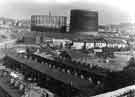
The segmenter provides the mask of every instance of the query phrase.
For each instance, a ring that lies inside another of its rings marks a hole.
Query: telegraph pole
[[[133,36],[130,36],[129,44],[130,50],[130,55],[134,57],[134,43],[135,45],[134,40]]]

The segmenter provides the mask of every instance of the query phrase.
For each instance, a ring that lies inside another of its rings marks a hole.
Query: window
[[[71,73],[69,69],[67,69],[67,73],[70,74]]]
[[[100,85],[102,83],[99,81],[97,81],[97,85]]]
[[[44,64],[43,60],[42,62],[41,60],[41,64]]]
[[[34,61],[37,62],[37,61],[36,57]]]
[[[88,77],[89,82],[92,82],[92,78],[90,77]]]
[[[78,76],[78,73],[75,71],[74,75],[77,76]]]
[[[54,64],[52,67],[52,68],[56,68]]]
[[[63,67],[62,72],[65,72],[65,69]]]
[[[62,69],[60,67],[56,67],[58,68],[56,69],[60,71]]]
[[[82,78],[80,79],[84,79],[84,75],[82,73],[80,77]]]
[[[93,64],[89,64],[89,67],[92,68],[93,66]]]
[[[51,64],[47,65],[50,67],[48,68],[52,68],[52,65]]]

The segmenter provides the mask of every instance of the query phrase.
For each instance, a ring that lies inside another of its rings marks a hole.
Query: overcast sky
[[[48,14],[48,13],[50,9],[51,14],[54,15],[62,15],[69,16],[70,10],[73,9],[82,9],[98,11],[99,13],[99,23],[102,24],[117,24],[121,22],[134,22],[135,20],[135,13],[134,15],[135,9],[134,4],[135,4],[134,0],[0,0],[0,17],[7,17],[20,19],[23,18],[30,18],[31,15],[36,14]]]

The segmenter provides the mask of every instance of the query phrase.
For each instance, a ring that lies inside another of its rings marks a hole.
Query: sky
[[[49,11],[50,11],[52,15],[59,15],[70,16],[70,10],[73,9],[84,9],[92,11],[98,11],[99,17],[99,24],[118,24],[124,22],[128,22],[135,23],[135,4],[134,0],[0,0],[0,17],[6,17],[18,19],[30,19],[30,16],[38,14],[38,15],[42,14],[45,15],[49,13]]]

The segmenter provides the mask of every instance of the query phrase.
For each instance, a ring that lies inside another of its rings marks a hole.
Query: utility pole
[[[131,35],[130,38],[129,43],[130,51],[130,55],[134,57],[134,39]]]

